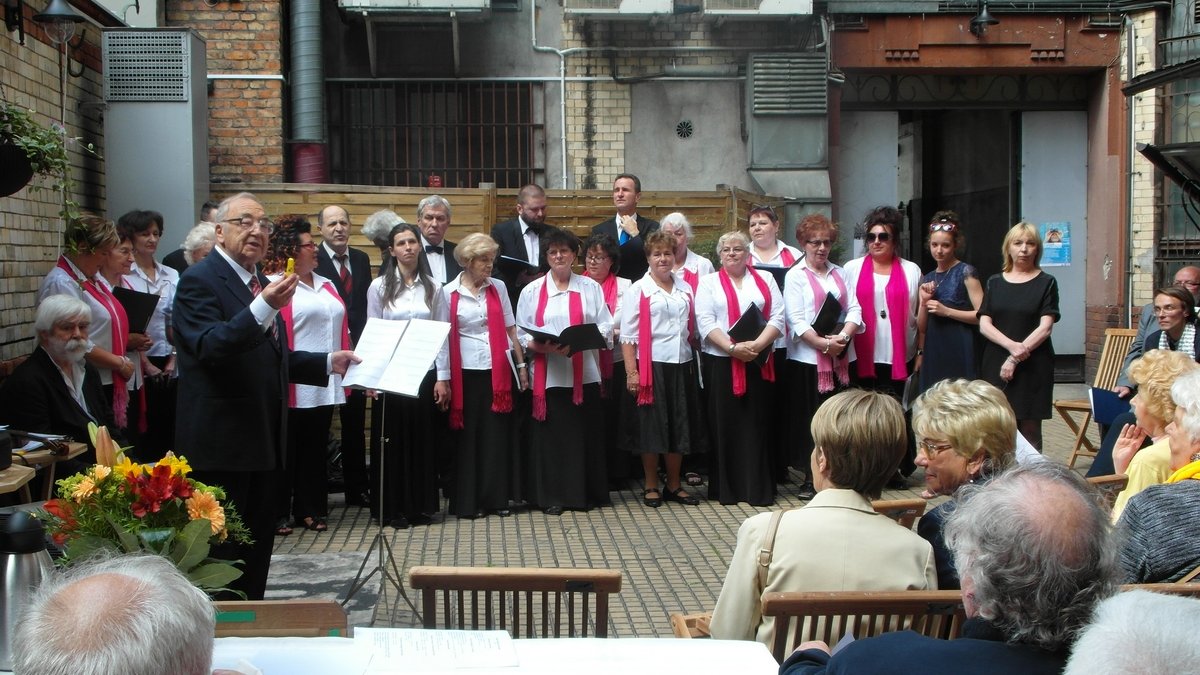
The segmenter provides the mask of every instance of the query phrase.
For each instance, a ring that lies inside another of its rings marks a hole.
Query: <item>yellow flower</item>
[[[135,473],[140,473],[142,469],[141,465],[133,462],[127,457],[122,457],[120,462],[119,462],[113,466],[113,470],[115,471],[124,478],[128,478],[129,475]]]
[[[178,457],[172,452],[167,452],[161,460],[157,464],[160,466],[166,466],[170,467],[172,475],[176,475],[182,477],[187,475],[191,470],[190,466],[187,462],[186,458]]]
[[[212,535],[221,534],[225,528],[225,516],[223,508],[211,493],[197,490],[185,502],[189,517],[193,520],[204,518],[210,520]]]
[[[78,483],[72,492],[72,498],[76,503],[80,503],[89,496],[96,493],[97,489],[93,480],[89,477],[85,477]]]
[[[94,466],[92,471],[94,478],[97,483],[108,477],[112,472],[112,467],[101,465]]]

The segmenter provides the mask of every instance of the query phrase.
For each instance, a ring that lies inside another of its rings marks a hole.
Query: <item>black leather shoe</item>
[[[459,516],[460,518],[472,520],[484,517],[486,513],[481,509],[473,513],[468,515]]]
[[[503,517],[507,517],[512,515],[512,511],[506,508],[504,509],[500,509],[495,512],[497,516]]]
[[[399,529],[407,529],[410,527],[410,523],[408,519],[403,516],[397,516],[390,521],[389,525],[394,528]]]
[[[546,515],[557,516],[561,515],[564,510],[562,506],[553,506],[547,507],[543,510]]]
[[[816,494],[815,488],[811,482],[806,482],[799,487],[797,496],[801,500],[807,501],[813,499]]]

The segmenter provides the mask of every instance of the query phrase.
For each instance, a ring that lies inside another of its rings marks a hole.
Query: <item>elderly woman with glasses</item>
[[[699,334],[703,336],[702,373],[708,389],[707,405],[716,461],[711,466],[709,497],[725,504],[748,503],[755,507],[773,504],[775,493],[768,450],[782,442],[771,431],[779,422],[771,418],[766,403],[774,394],[774,372],[783,365],[775,362],[773,344],[784,328],[784,300],[772,275],[758,272],[748,265],[750,241],[745,234],[735,231],[723,234],[716,243],[722,266],[719,272],[700,278],[696,299],[696,323]],[[752,328],[752,334],[730,332],[752,305],[757,308],[765,322]]]
[[[792,466],[808,468],[813,445],[810,424],[814,414],[823,402],[848,384],[849,364],[853,359],[852,339],[863,323],[857,297],[851,292],[846,271],[828,258],[838,238],[838,229],[825,215],[813,214],[802,219],[796,228],[796,239],[804,245],[805,256],[803,264],[795,266],[786,275],[783,289],[789,333],[786,367],[790,372],[790,444],[797,454],[790,458]],[[817,331],[812,325],[830,295],[838,305],[839,321],[828,334]],[[811,499],[815,493],[811,474],[799,488],[800,499]]]
[[[920,391],[924,391],[940,380],[957,378],[974,379],[977,375],[975,349],[979,308],[983,299],[983,288],[976,269],[971,265],[958,259],[957,254],[964,244],[964,236],[958,216],[954,211],[938,211],[929,223],[928,247],[937,267],[923,276],[919,290],[918,334],[923,336],[923,343],[918,345],[920,352],[934,354],[936,358],[922,359],[919,374]]]
[[[1039,265],[1043,247],[1034,224],[1022,221],[1010,228],[1002,244],[1003,272],[988,278],[984,300],[980,309],[980,331],[986,339],[982,362],[982,377],[1004,391],[1016,415],[1020,433],[1038,449],[1042,449],[1041,422],[1051,416],[1054,350],[1050,339],[1053,325],[1060,318],[1058,285],[1055,278],[1041,270]]]
[[[933,546],[937,565],[938,589],[959,589],[959,578],[953,558],[944,541],[942,531],[946,517],[957,506],[955,497],[963,485],[987,479],[1014,463],[1014,447],[1016,443],[1016,419],[1001,390],[981,380],[954,379],[937,382],[914,402],[912,425],[918,440],[917,465],[924,469],[926,486],[933,495],[952,496],[951,500],[938,505],[919,520],[917,532]]]

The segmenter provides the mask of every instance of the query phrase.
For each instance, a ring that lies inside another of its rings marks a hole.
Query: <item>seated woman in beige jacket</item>
[[[736,548],[711,620],[711,637],[723,639],[757,640],[770,647],[774,638],[774,620],[762,616],[760,598],[764,592],[791,591],[887,591],[936,589],[936,570],[932,547],[916,533],[875,512],[869,500],[880,497],[882,488],[895,472],[905,450],[905,424],[900,405],[887,395],[861,390],[849,390],[833,396],[818,409],[811,422],[815,448],[810,464],[817,496],[804,507],[786,512],[778,524],[765,583],[760,585],[757,557],[767,535],[772,513],[762,513],[745,520],[739,529]]]

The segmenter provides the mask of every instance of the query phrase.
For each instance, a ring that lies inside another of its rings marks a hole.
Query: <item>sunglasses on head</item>
[[[929,228],[931,232],[953,232],[957,227],[956,223],[947,219],[943,218],[931,223],[930,224]]]
[[[890,241],[891,237],[890,232],[871,233],[871,232],[866,233],[864,238],[867,243],[884,242]]]

